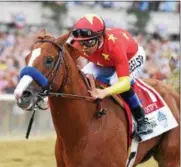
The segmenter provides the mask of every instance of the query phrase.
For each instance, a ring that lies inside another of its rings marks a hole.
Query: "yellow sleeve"
[[[129,90],[131,86],[130,82],[131,78],[128,76],[124,77],[122,77],[118,78],[118,82],[111,86],[107,88],[106,88],[109,93],[109,95],[119,94],[125,92]]]

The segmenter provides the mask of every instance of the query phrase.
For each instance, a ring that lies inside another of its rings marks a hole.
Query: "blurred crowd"
[[[142,45],[145,50],[146,54],[146,62],[145,62],[143,70],[141,72],[140,77],[143,78],[153,78],[158,79],[164,81],[168,78],[174,68],[179,68],[180,55],[179,57],[180,44],[179,41],[169,39],[169,37],[165,35],[163,37],[160,33],[159,35],[157,32],[151,35],[149,35],[145,40],[145,36],[141,35],[143,34],[138,34],[136,37],[137,42],[141,45]],[[170,60],[174,60],[172,62],[172,66],[173,68],[170,67]]]
[[[0,27],[0,94],[12,94],[18,82],[18,78],[20,70],[26,65],[24,59],[29,52],[32,44],[35,33],[39,28],[37,27],[32,29],[26,25],[26,20],[25,16],[21,13],[15,15],[12,23],[8,23],[7,27],[3,31]],[[179,39],[170,38],[170,37],[167,33],[167,28],[160,24],[154,34],[149,34],[145,35],[141,34],[133,34],[138,43],[143,46],[146,52],[146,62],[144,68],[140,74],[141,78],[155,78],[161,80],[166,80],[170,74],[171,71],[169,65],[169,61],[172,56],[174,59],[174,66],[179,67]],[[128,9],[133,8],[144,11],[176,12],[180,11],[180,1],[141,1],[127,2],[99,1],[68,1],[67,6],[70,10],[72,5],[87,6],[94,8],[99,7],[103,8],[107,8],[120,10],[122,8]],[[107,26],[109,27],[106,19],[105,21]],[[86,63],[86,61],[82,59],[83,62]],[[59,5],[60,2],[55,2]]]
[[[175,12],[179,13],[180,11],[180,3],[179,1],[175,2],[177,1],[142,1],[144,2],[138,1],[140,2],[135,2],[132,4],[132,8],[136,8],[143,11],[149,10],[147,11],[166,12]]]
[[[12,94],[18,82],[18,77],[20,69],[25,66],[24,57],[29,53],[30,49],[33,39],[34,34],[30,31],[27,35],[19,32],[11,33],[0,32],[0,94],[6,94],[4,93]],[[175,66],[179,67],[179,41],[170,40],[168,36],[162,36],[156,32],[155,34],[144,36],[142,34],[138,34],[135,38],[139,44],[143,46],[146,52],[147,58],[147,62],[146,60],[145,66],[141,74],[141,78],[155,78],[161,80],[166,80],[170,73],[169,61],[172,56],[175,61]]]
[[[29,52],[34,38],[35,34],[39,29],[38,27],[34,27],[34,29],[26,24],[26,17],[20,13],[14,16],[14,22],[10,23],[3,30],[0,26],[0,94],[12,94],[18,82],[18,78],[20,70],[26,65],[24,59]],[[169,61],[172,56],[174,59],[174,66],[179,68],[179,44],[178,33],[176,38],[170,38],[167,32],[168,27],[164,27],[164,24],[159,24],[154,34],[148,34],[144,35],[140,33],[138,34],[133,34],[138,43],[143,46],[146,52],[146,62],[144,68],[140,73],[141,78],[155,78],[161,80],[166,80],[171,72],[169,65]],[[140,10],[144,10],[168,12],[180,12],[179,3],[181,2],[171,1],[143,1],[125,2],[121,2],[119,7],[119,2],[105,1],[91,1],[87,2],[79,1],[72,1],[68,3],[67,7],[71,8],[71,5],[87,5],[91,7],[101,6],[103,8],[117,8],[118,10],[121,8],[136,8]],[[85,64],[86,61],[82,60]]]
[[[89,1],[91,2],[85,1],[71,1],[70,3],[69,1],[69,6],[75,5],[79,5],[83,6],[83,5],[91,7],[95,7],[99,6],[103,8],[111,8],[118,9],[118,10],[122,8],[136,8],[143,11],[147,11],[146,10],[150,11],[173,12],[180,12],[180,2],[178,1],[136,1],[132,2],[130,1],[128,2],[124,1],[126,2],[120,1],[122,2],[104,1]]]
[[[33,34],[29,33],[30,34],[24,34],[20,32],[7,32],[0,32],[0,94],[8,93],[9,94],[13,93],[14,89],[18,82],[18,77],[20,69],[25,66],[25,62],[24,59],[30,50],[31,42],[32,44]]]

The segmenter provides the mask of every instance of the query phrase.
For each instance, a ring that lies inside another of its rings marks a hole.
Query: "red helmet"
[[[105,24],[102,18],[99,16],[95,14],[88,14],[84,16],[77,21],[72,30],[73,40],[85,40],[95,38],[101,36],[104,32],[105,28]]]

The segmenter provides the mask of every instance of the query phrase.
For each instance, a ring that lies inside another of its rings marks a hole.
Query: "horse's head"
[[[37,105],[42,100],[42,96],[52,89],[56,91],[57,90],[61,88],[66,82],[66,77],[64,77],[64,73],[65,73],[62,67],[63,57],[63,52],[62,47],[58,44],[57,43],[56,39],[54,38],[49,34],[47,34],[45,30],[42,30],[37,36],[35,42],[32,47],[30,54],[26,57],[25,61],[27,66],[22,69],[20,73],[20,80],[18,85],[15,90],[14,94],[16,98],[18,105],[22,108],[28,110],[32,110],[36,104]]]

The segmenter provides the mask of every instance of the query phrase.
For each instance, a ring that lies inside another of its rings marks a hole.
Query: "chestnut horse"
[[[55,153],[57,167],[126,167],[126,163],[128,154],[128,127],[125,112],[121,107],[110,98],[105,98],[103,101],[103,105],[107,110],[107,114],[99,119],[95,119],[95,113],[97,110],[97,104],[93,101],[92,101],[85,83],[75,62],[78,52],[70,46],[65,43],[65,36],[56,39],[46,34],[43,30],[38,37],[32,47],[31,53],[26,58],[26,62],[27,66],[22,70],[20,75],[21,79],[15,91],[16,98],[20,106],[24,109],[31,109],[37,103],[38,95],[52,95],[48,97],[53,122],[57,136],[56,140]],[[153,156],[158,163],[158,167],[179,167],[180,161],[180,144],[180,132],[179,126],[159,136],[139,144],[136,160],[134,166],[137,165]],[[179,94],[168,86],[156,80],[149,79],[145,81],[158,91],[168,105],[177,121],[179,125],[179,106]]]

